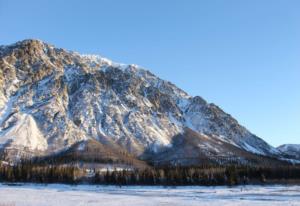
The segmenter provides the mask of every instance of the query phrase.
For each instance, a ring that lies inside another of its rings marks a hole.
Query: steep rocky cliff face
[[[115,63],[99,56],[81,55],[77,53],[58,48],[38,40],[25,40],[12,45],[0,47],[0,147],[8,153],[10,158],[17,159],[23,156],[49,155],[67,150],[77,143],[94,140],[108,147],[120,148],[137,157],[159,154],[167,149],[174,148],[174,139],[185,135],[187,130],[192,131],[204,138],[194,143],[194,149],[203,153],[225,156],[235,155],[235,151],[231,147],[253,154],[268,156],[275,156],[279,154],[278,150],[272,147],[242,126],[232,117],[224,112],[214,104],[210,104],[200,97],[192,97],[171,83],[157,77],[150,72],[135,65],[126,65]],[[222,147],[222,145],[230,145],[230,147]],[[180,155],[184,158],[184,153]]]

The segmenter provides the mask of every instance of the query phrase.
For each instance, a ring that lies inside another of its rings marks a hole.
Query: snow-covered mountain
[[[282,145],[276,148],[279,150],[279,151],[288,156],[291,158],[297,159],[300,160],[300,145],[298,144],[285,144],[283,145]]]
[[[188,148],[193,147],[193,153],[181,151],[180,157],[173,151],[171,158],[198,158],[198,155],[247,158],[243,154],[277,157],[280,152],[250,132],[238,123],[235,119],[215,105],[208,103],[199,96],[191,96],[170,82],[161,79],[150,72],[136,65],[128,65],[115,63],[103,57],[92,55],[81,55],[75,52],[64,50],[38,40],[25,40],[12,45],[0,47],[0,148],[7,153],[9,158],[16,159],[25,156],[52,155],[67,150],[77,143],[94,140],[108,147],[119,148],[138,158],[152,158],[162,153],[184,145]],[[174,144],[188,136],[195,138],[185,144]]]

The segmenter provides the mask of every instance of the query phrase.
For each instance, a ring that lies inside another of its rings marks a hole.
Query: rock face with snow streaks
[[[290,158],[291,158],[295,159],[300,160],[300,145],[298,144],[286,144],[282,145],[276,148],[279,150],[279,151],[286,155]]]
[[[84,55],[58,48],[38,40],[25,40],[12,45],[0,47],[0,149],[7,150],[27,151],[31,156],[38,155],[49,155],[63,151],[80,142],[95,140],[109,147],[115,146],[123,149],[137,157],[143,157],[146,151],[154,155],[173,147],[172,142],[174,137],[185,134],[187,129],[214,141],[207,141],[207,144],[195,145],[200,151],[217,151],[213,143],[231,145],[241,150],[255,154],[269,156],[275,156],[279,154],[278,150],[272,147],[240,125],[237,121],[214,104],[210,104],[200,97],[192,97],[171,83],[157,77],[150,72],[135,65],[127,65],[115,63],[105,58],[93,55]],[[234,153],[229,150],[223,151],[219,149],[223,154],[229,156]],[[16,158],[12,154],[11,158]]]

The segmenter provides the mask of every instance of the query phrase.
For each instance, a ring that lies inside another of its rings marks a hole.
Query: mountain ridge
[[[144,157],[148,151],[154,155],[173,147],[172,142],[174,138],[186,133],[187,128],[201,136],[202,141],[192,146],[208,153],[215,151],[216,144],[224,145],[228,144],[245,151],[258,155],[280,158],[281,152],[250,132],[238,123],[238,121],[214,104],[208,103],[201,97],[197,96],[193,97],[171,83],[161,79],[150,72],[136,65],[120,64],[96,55],[84,55],[56,47],[38,40],[29,39],[7,46],[0,46],[0,149],[7,151],[14,150],[9,157],[13,159],[20,159],[24,150],[29,150],[30,156],[41,155],[49,155],[65,150],[82,141],[95,140],[109,147],[119,147],[138,158]],[[237,157],[234,151],[225,148],[221,156]],[[214,144],[209,143],[213,139]],[[26,125],[25,129],[22,125]]]
[[[284,154],[289,158],[291,158],[295,159],[300,160],[300,144],[283,144],[285,145],[281,145],[277,147],[278,150]]]

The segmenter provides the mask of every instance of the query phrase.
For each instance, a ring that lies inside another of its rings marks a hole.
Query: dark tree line
[[[287,180],[291,180],[300,182],[300,166],[267,167],[241,166],[212,166],[190,167],[169,167],[138,169],[133,170],[127,169],[120,171],[115,170],[111,171],[97,171],[97,168],[92,176],[87,176],[85,170],[71,165],[41,165],[28,162],[14,166],[4,165],[0,165],[0,182],[24,182],[47,183],[66,183],[73,184],[85,182],[97,184],[124,185],[209,185],[233,185],[240,184],[277,182]]]
[[[75,183],[77,182],[76,178],[78,171],[75,167],[49,166],[45,167],[38,166],[31,164],[20,164],[16,166],[0,166],[0,182],[24,182],[47,183]]]
[[[104,173],[96,173],[94,180],[93,178],[94,183],[99,184],[131,185],[204,185],[231,185],[255,183],[277,182],[287,180],[300,180],[300,167],[283,167],[273,168],[237,166],[225,166],[223,167],[171,167],[150,169],[130,171],[124,170],[120,172],[116,171],[108,171]]]

